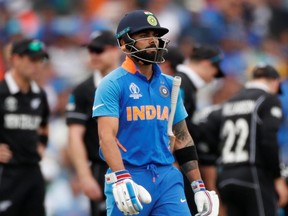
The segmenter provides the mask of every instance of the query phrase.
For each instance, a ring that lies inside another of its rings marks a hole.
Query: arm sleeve
[[[99,116],[106,116],[115,117],[119,118],[119,112],[120,108],[119,105],[121,89],[117,82],[112,80],[107,79],[103,79],[101,83],[97,89],[95,94],[93,107],[92,110],[92,117],[95,118]]]
[[[185,108],[183,102],[181,95],[181,92],[179,91],[177,102],[177,106],[176,107],[174,119],[173,124],[175,124],[179,122],[187,117],[187,113]]]
[[[217,107],[215,106],[207,115],[205,118],[200,120],[196,125],[198,128],[199,133],[198,142],[196,143],[199,160],[200,163],[204,165],[215,165],[219,155],[218,151],[218,147],[220,142],[220,138],[219,136],[220,132],[221,118],[221,110],[219,106]]]
[[[42,95],[43,100],[44,108],[43,108],[42,121],[40,125],[42,126],[46,126],[48,124],[49,114],[50,116],[50,111],[48,102],[46,93],[44,90]]]
[[[196,111],[196,90],[192,83],[185,74],[181,73],[176,74],[178,75],[182,78],[181,89],[180,88],[182,96],[184,105],[188,115],[186,119],[186,123],[188,128],[188,130],[194,141],[195,142],[199,141],[198,140],[198,127],[194,124],[191,121],[195,111]]]
[[[87,102],[85,102],[85,97],[82,92],[81,94],[81,90],[80,88],[76,88],[69,96],[68,101],[66,108],[66,122],[68,125],[73,123],[82,124],[84,125],[88,118],[92,117],[91,116],[87,116]]]

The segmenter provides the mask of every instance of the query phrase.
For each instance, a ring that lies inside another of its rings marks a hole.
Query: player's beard
[[[146,49],[155,48],[155,51],[152,51],[142,50],[138,52],[133,54],[135,58],[139,60],[145,64],[147,65],[152,63],[153,62],[161,62],[163,57],[163,53],[166,51],[162,49],[157,49],[154,45],[153,47],[149,47]]]

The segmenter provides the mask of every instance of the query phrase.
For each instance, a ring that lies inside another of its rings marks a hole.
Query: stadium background
[[[50,55],[50,63],[37,81],[46,89],[51,110],[49,146],[45,157],[41,163],[47,182],[47,188],[46,205],[49,216],[87,216],[89,207],[88,201],[80,192],[71,164],[67,155],[67,129],[65,123],[64,114],[67,97],[72,88],[88,76],[90,71],[86,50],[81,45],[89,41],[91,32],[103,29],[115,30],[119,20],[126,12],[137,8],[146,9],[156,14],[159,19],[161,25],[170,29],[166,37],[171,40],[170,44],[178,47],[188,57],[192,45],[199,43],[206,43],[219,46],[223,52],[224,59],[221,65],[227,76],[223,80],[214,82],[198,92],[199,108],[223,101],[235,93],[249,77],[249,72],[253,66],[259,62],[265,62],[273,65],[278,69],[284,82],[282,87],[284,94],[281,98],[286,119],[283,123],[279,137],[283,158],[287,165],[288,143],[288,104],[288,69],[288,0],[162,0],[0,0],[0,80],[4,75],[5,71],[9,70],[9,50],[11,42],[23,37],[34,37],[42,40],[47,44],[47,48]]]

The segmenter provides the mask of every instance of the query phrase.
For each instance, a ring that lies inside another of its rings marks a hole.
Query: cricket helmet
[[[120,47],[120,40],[123,39],[125,43],[125,46],[129,53],[125,52],[127,54],[131,54],[131,56],[135,58],[139,61],[141,61],[147,64],[156,63],[160,63],[164,61],[163,55],[167,53],[167,46],[169,42],[167,39],[160,38],[164,35],[170,31],[167,28],[161,27],[158,20],[154,14],[148,11],[142,10],[136,10],[126,14],[126,15],[121,19],[117,28],[116,37],[118,41]],[[139,49],[135,47],[136,40],[131,37],[133,34],[146,30],[151,30],[155,31],[158,35],[157,40],[158,38],[159,44],[156,48],[156,52],[152,55],[147,54],[147,50],[149,50],[149,48],[139,50]]]

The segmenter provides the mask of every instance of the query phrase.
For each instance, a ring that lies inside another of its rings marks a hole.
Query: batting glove
[[[196,204],[198,213],[194,216],[218,216],[219,212],[219,200],[218,196],[215,191],[207,191],[204,184],[202,180],[196,180],[198,181],[193,181],[191,185],[194,193],[194,200]]]
[[[139,213],[143,208],[142,204],[140,203],[150,203],[152,199],[148,191],[143,187],[137,184],[132,180],[131,176],[127,170],[122,170],[111,173],[105,175],[106,183],[110,184],[113,183],[112,188],[114,198],[117,206],[120,211],[124,213],[124,215],[128,215],[139,214]]]

